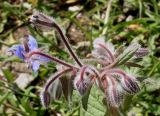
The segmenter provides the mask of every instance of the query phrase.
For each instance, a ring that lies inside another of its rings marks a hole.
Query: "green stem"
[[[155,64],[151,71],[149,72],[148,76],[150,77],[158,66],[159,64],[160,66],[160,60],[159,62]]]
[[[105,17],[104,24],[106,27],[103,29],[102,34],[103,35],[107,32],[108,26],[107,28],[106,24],[108,24],[110,13],[112,2],[112,0],[109,0],[108,3],[106,12]]]

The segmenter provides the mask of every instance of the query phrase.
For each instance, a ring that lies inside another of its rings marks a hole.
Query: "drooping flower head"
[[[99,73],[95,67],[93,66],[84,65],[79,71],[78,73],[77,71],[77,74],[73,82],[75,88],[79,93],[81,96],[85,95],[89,90],[93,84],[94,83],[95,83],[97,79],[98,81],[99,75]]]
[[[25,38],[25,39],[23,44],[13,45],[12,47],[7,50],[10,52],[12,52],[12,54],[18,57],[24,61],[31,66],[32,69],[35,73],[39,68],[40,64],[44,62],[48,62],[49,60],[48,58],[38,55],[33,55],[32,57],[28,57],[30,53],[31,54],[32,52],[41,51],[38,49],[38,45],[37,42],[33,36],[29,35]]]
[[[37,27],[35,28],[45,31],[50,31],[52,28],[53,30],[53,27],[55,22],[53,18],[44,14],[45,13],[40,12],[35,10],[32,15],[29,19],[29,21],[33,27]]]

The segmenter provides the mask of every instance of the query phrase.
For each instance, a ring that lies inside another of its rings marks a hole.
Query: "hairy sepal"
[[[111,75],[114,77],[116,77],[120,80],[121,84],[122,87],[124,91],[128,94],[134,94],[139,92],[140,90],[140,86],[139,88],[138,82],[134,76],[130,74],[123,72],[125,74],[116,73],[116,72]]]
[[[55,23],[55,20],[51,17],[41,12],[35,10],[33,13],[34,14],[30,17],[29,21],[32,25],[32,26],[37,28],[38,29],[42,30],[43,31],[51,31],[49,30],[53,29],[53,25],[51,25]]]
[[[104,37],[99,37],[101,38],[96,38],[93,43],[94,51],[93,49],[92,54],[95,58],[108,62],[112,62],[113,58],[112,57],[115,52],[113,44],[109,42],[105,42],[105,41]]]
[[[77,91],[78,91],[81,96],[84,96],[85,94],[88,90],[91,85],[91,81],[92,80],[88,79],[85,75],[83,79],[80,79],[80,74],[78,74],[75,79],[74,82],[74,86]]]
[[[121,86],[119,85],[115,78],[107,76],[106,77],[106,81],[105,79],[106,83],[106,87],[104,91],[105,93],[107,102],[110,106],[115,107],[119,107],[123,100],[123,95]]]
[[[147,55],[149,52],[148,48],[140,48],[135,52],[134,56],[137,58],[141,58]]]
[[[51,97],[50,93],[49,93],[46,91],[42,90],[40,94],[40,98],[42,106],[45,106],[43,107],[48,108],[51,103]]]
[[[136,43],[132,43],[127,49],[125,49],[123,53],[117,57],[117,61],[118,61],[117,65],[122,65],[123,64],[133,57],[133,56],[140,47],[140,45]]]

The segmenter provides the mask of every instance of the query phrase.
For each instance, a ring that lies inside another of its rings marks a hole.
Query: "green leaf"
[[[7,22],[7,18],[6,18],[8,13],[6,12],[2,12],[1,15],[3,18],[4,16],[3,20],[0,21],[0,33],[4,31],[4,27]]]
[[[29,98],[30,97],[23,96],[23,99],[22,97],[20,101],[22,108],[21,106],[22,111],[24,109],[26,113],[32,115],[32,116],[36,116],[37,112],[35,111],[34,110],[30,103]]]
[[[106,112],[106,108],[103,104],[102,101],[104,97],[101,91],[95,86],[94,85],[91,89],[89,96],[88,103],[87,107],[88,107],[86,112],[83,108],[82,106],[80,110],[81,110],[81,115],[84,116],[104,116]]]
[[[8,69],[4,69],[2,70],[4,75],[10,83],[11,82],[14,80],[12,73],[8,70]]]
[[[0,98],[0,104],[4,104],[2,103],[7,99],[10,94],[8,91],[7,93],[6,93],[2,96]]]
[[[90,87],[87,92],[86,92],[84,96],[82,96],[82,105],[85,110],[87,110],[88,107],[87,107],[89,95],[90,95],[90,91],[92,86],[90,86]]]
[[[143,92],[152,92],[156,90],[160,89],[160,78],[148,78],[143,81],[144,83],[144,87],[142,91]]]

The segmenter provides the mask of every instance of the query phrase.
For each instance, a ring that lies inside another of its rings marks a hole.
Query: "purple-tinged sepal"
[[[118,79],[119,81],[120,79],[120,83],[124,91],[128,93],[129,94],[134,94],[140,91],[140,88],[137,81],[135,77],[130,74],[129,74],[126,72],[120,69],[112,69],[104,71],[102,75],[106,75],[111,76]]]
[[[123,91],[121,87],[114,77],[109,76],[105,76],[103,81],[104,93],[105,93],[107,102],[110,106],[115,107],[119,107],[123,100]]]
[[[88,88],[89,90],[92,84],[92,79],[93,79],[95,75],[93,71],[94,69],[90,67],[86,66],[83,66],[80,71],[75,78],[74,82],[74,86],[76,89],[77,91],[78,89],[79,94],[83,96],[88,90]]]
[[[59,79],[57,79],[53,81],[51,80],[56,77],[55,76],[57,74],[58,73],[54,74],[54,76],[52,76],[47,82],[43,89],[43,90],[40,95],[41,97],[41,102],[43,106],[47,108],[53,100],[58,99],[61,97],[62,93],[62,87],[61,83]]]
[[[94,50],[92,51],[92,55],[96,58],[97,58],[103,61],[105,60],[106,63],[112,63],[114,61],[114,57],[115,51],[114,47],[112,43],[106,42],[105,41],[104,37],[99,37],[101,38],[96,38],[93,43]]]
[[[140,88],[137,81],[135,77],[129,74],[128,74],[123,78],[121,78],[121,83],[124,90],[129,94],[134,94],[139,92],[140,90]]]
[[[29,19],[29,21],[32,25],[32,26],[37,28],[38,29],[45,31],[50,31],[52,29],[55,22],[53,18],[49,16],[47,16],[47,15],[43,13],[38,11],[34,11],[33,14]]]
[[[80,79],[80,74],[78,74],[75,79],[74,82],[74,86],[77,91],[78,91],[81,96],[85,95],[86,91],[88,90],[91,85],[91,80],[89,79],[86,78],[88,77],[83,77],[83,79]]]
[[[51,96],[48,92],[43,90],[40,95],[41,104],[46,108],[48,108],[51,102]]]
[[[126,48],[123,53],[118,56],[117,58],[118,62],[117,65],[121,65],[125,63],[133,57],[136,52],[140,47],[141,46],[137,43],[131,43],[133,44],[129,45],[130,46]]]
[[[148,48],[140,48],[135,52],[134,56],[137,58],[141,58],[147,55],[149,52]]]

